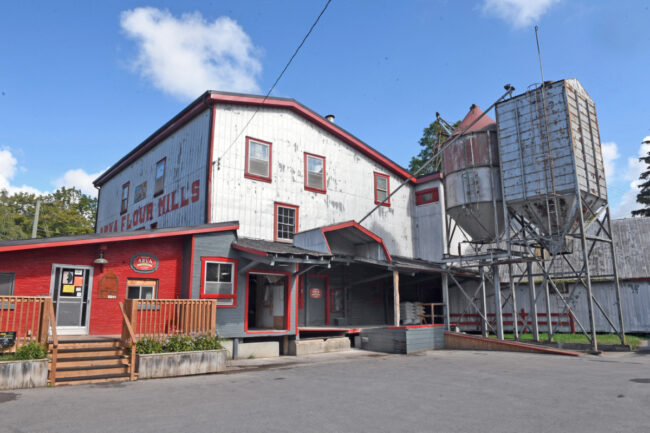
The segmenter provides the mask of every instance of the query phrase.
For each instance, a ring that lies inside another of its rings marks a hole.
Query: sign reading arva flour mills
[[[131,257],[130,265],[132,269],[136,272],[141,273],[151,273],[158,269],[159,262],[156,256],[152,254],[146,253],[138,253]]]

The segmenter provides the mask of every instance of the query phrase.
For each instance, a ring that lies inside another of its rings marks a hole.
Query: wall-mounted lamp
[[[103,251],[100,250],[100,257],[94,260],[94,264],[102,266],[108,263],[107,259],[105,259],[103,255]]]

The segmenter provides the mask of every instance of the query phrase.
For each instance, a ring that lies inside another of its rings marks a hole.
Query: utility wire
[[[316,19],[310,28],[277,78],[264,97],[261,104],[257,106],[257,107],[243,128],[238,134],[226,150],[222,154],[221,156],[217,158],[217,170],[219,170],[221,160],[230,150],[247,128],[260,109],[260,108],[265,102],[283,76],[314,29],[330,4],[332,0],[328,0]]]
[[[469,125],[437,149],[430,159],[426,161],[423,165],[405,180],[391,193],[382,201],[379,203],[358,222],[360,224],[385,203],[405,185],[414,178],[433,162],[441,154],[444,149],[459,138],[491,110],[498,103],[514,92],[515,88],[508,84],[504,86],[506,92],[476,119]]]

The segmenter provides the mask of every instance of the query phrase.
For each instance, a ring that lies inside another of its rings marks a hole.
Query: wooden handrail
[[[48,298],[46,302],[47,306],[48,314],[48,325],[51,329],[52,335],[52,354],[50,376],[50,381],[52,386],[56,386],[56,368],[58,353],[58,337],[56,329],[56,320],[53,305],[52,299]]]
[[[123,302],[118,303],[122,316],[123,322],[125,326],[128,333],[128,337],[130,341],[130,380],[135,380],[135,367],[136,357],[137,341],[132,326],[128,317],[127,316]],[[122,334],[122,343],[125,344],[124,337],[124,331]]]

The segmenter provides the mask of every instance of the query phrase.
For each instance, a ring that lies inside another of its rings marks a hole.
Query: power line
[[[227,149],[223,152],[221,156],[217,158],[217,170],[219,170],[221,159],[227,154],[249,125],[269,96],[283,76],[302,47],[318,23],[330,4],[332,0],[328,0],[316,19],[308,31],[279,75],[264,97],[261,104],[257,106],[257,107],[241,131],[237,135]]]

